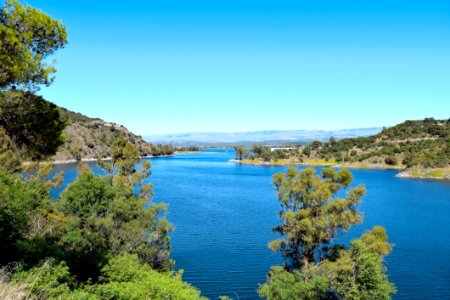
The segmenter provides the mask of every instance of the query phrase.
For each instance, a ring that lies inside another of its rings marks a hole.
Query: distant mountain
[[[309,142],[314,140],[327,141],[331,136],[337,139],[370,136],[381,132],[382,127],[375,127],[373,128],[364,128],[326,131],[324,130],[275,130],[247,132],[234,132],[230,133],[222,132],[179,133],[177,134],[153,135],[144,136],[144,140],[156,144],[170,144],[175,146],[198,145],[220,145],[243,144],[261,143],[268,144],[291,143],[296,143]]]

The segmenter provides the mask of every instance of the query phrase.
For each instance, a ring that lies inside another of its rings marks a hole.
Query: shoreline
[[[426,171],[422,170],[419,171],[415,170],[404,170],[400,172],[395,176],[399,178],[410,179],[431,180],[450,181],[450,172],[446,171],[442,171],[439,169],[430,169]]]
[[[401,166],[396,167],[394,166],[373,165],[355,164],[340,164],[329,162],[330,163],[324,162],[320,162],[316,163],[312,162],[300,162],[284,161],[276,163],[277,162],[263,162],[259,161],[255,162],[252,162],[245,160],[230,159],[229,162],[242,164],[246,165],[257,166],[300,166],[323,167],[340,168],[359,169],[363,169],[386,170],[392,170],[405,171],[406,169]]]
[[[51,161],[49,162],[53,165],[55,165],[74,164],[80,162],[87,162],[87,163],[91,162],[95,162],[98,160],[95,158],[83,158],[80,160],[73,159],[61,160],[57,160]],[[142,156],[141,159],[155,158],[168,157],[174,156],[174,154],[170,154],[172,155],[166,155],[154,156],[148,155],[150,156]],[[110,161],[113,159],[110,157],[106,157],[108,158],[102,158],[101,161]]]
[[[350,169],[373,170],[395,170],[399,172],[396,175],[397,178],[411,179],[415,179],[442,180],[450,180],[450,171],[441,169],[408,169],[402,166],[395,167],[391,167],[380,165],[353,165],[349,164],[347,165],[343,164],[327,163],[301,162],[292,162],[286,161],[277,163],[273,162],[264,162],[260,161],[252,162],[245,160],[230,159],[228,162],[233,163],[246,165],[253,166],[294,166],[317,167],[344,168]]]
[[[175,150],[174,155],[176,154],[176,155],[191,154],[196,154],[202,152],[200,151],[178,151],[180,152],[176,151]]]

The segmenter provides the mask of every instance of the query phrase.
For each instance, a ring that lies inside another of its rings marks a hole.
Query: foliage
[[[141,163],[141,169],[133,168],[140,159],[135,157],[136,151],[131,144],[118,141],[115,145],[114,171],[108,176],[96,177],[86,165],[80,165],[78,179],[62,193],[59,203],[49,199],[48,182],[40,179],[48,175],[48,169],[36,169],[36,175],[28,175],[25,182],[19,174],[8,174],[0,171],[0,211],[1,265],[14,261],[22,261],[20,268],[16,270],[13,282],[3,282],[9,291],[17,291],[18,299],[24,299],[23,294],[26,289],[28,299],[115,299],[201,299],[199,292],[181,280],[181,273],[171,273],[172,263],[169,257],[170,250],[168,233],[173,229],[163,216],[166,210],[165,204],[155,204],[147,201],[152,194],[151,185],[142,184],[150,173],[148,162]]]
[[[388,155],[385,159],[385,163],[388,165],[395,165],[397,164],[397,160],[395,156],[391,155],[389,157]]]
[[[136,170],[135,166],[140,160],[135,147],[130,143],[119,141],[113,146],[115,155],[110,168],[110,176],[97,177],[85,166],[81,169],[78,179],[67,188],[61,195],[61,212],[70,217],[66,231],[59,240],[65,251],[64,259],[68,264],[73,272],[83,278],[96,274],[109,256],[124,253],[136,253],[143,263],[147,263],[155,269],[167,270],[171,268],[172,262],[169,258],[170,249],[168,233],[172,230],[171,224],[167,222],[164,216],[167,207],[163,204],[156,204],[148,202],[152,194],[152,185],[142,183],[150,174],[150,165],[148,161],[141,163],[141,170]]]
[[[358,239],[351,242],[349,250],[343,245],[331,244],[334,238],[362,220],[362,216],[356,208],[365,192],[362,186],[354,187],[347,192],[345,198],[335,197],[344,190],[352,183],[352,174],[346,170],[323,169],[321,176],[317,176],[311,168],[298,172],[290,167],[285,174],[279,173],[273,176],[282,209],[280,213],[282,224],[273,229],[283,237],[269,244],[272,250],[281,252],[284,259],[284,267],[273,267],[268,275],[267,282],[259,288],[259,295],[266,299],[388,299],[396,290],[387,278],[383,258],[392,250],[383,227],[376,227]]]
[[[201,151],[202,148],[198,146],[178,146],[180,147],[175,147],[174,151],[175,150],[177,152],[196,152]]]
[[[74,277],[70,274],[69,269],[64,262],[57,263],[53,260],[42,262],[42,265],[35,267],[27,271],[17,272],[13,278],[13,283],[20,284],[24,284],[28,293],[33,295],[39,299],[49,299],[62,298],[62,296],[67,295],[70,291],[71,285],[74,285]]]
[[[328,246],[335,235],[347,230],[353,225],[358,224],[362,219],[356,208],[365,192],[364,187],[360,186],[351,189],[344,198],[334,198],[339,191],[349,186],[352,180],[352,174],[347,170],[336,171],[330,168],[324,169],[320,177],[315,175],[314,169],[309,168],[302,172],[298,172],[293,168],[289,168],[286,174],[279,173],[274,176],[274,181],[278,194],[282,209],[280,216],[282,224],[273,229],[284,237],[278,240],[271,242],[270,247],[275,251],[281,252],[285,260],[285,267],[290,270],[307,267],[309,263],[317,262],[329,254],[330,250]]]
[[[259,296],[265,299],[283,300],[300,299],[315,299],[326,299],[327,289],[329,284],[328,279],[324,276],[322,276],[316,272],[317,266],[309,266],[300,271],[298,270],[288,271],[282,267],[273,267],[268,275],[268,282],[259,287]]]
[[[261,145],[253,145],[251,149],[253,159],[254,158],[259,158],[263,160],[265,162],[270,162],[272,159],[272,154],[270,150],[266,147]]]
[[[0,128],[0,172],[3,171],[7,173],[14,173],[20,171],[21,165],[20,157],[15,148],[15,146],[3,128]]]
[[[236,154],[235,155],[237,160],[242,160],[249,157],[249,154],[246,148],[242,146],[234,146],[233,149],[234,149]]]
[[[389,299],[396,290],[392,283],[390,283],[385,273],[386,269],[383,264],[383,259],[391,250],[391,246],[387,241],[386,231],[380,227],[376,227],[359,238],[351,241],[349,250],[341,249],[337,258],[324,260],[317,264],[309,266],[300,270],[288,271],[282,267],[273,267],[268,276],[268,282],[260,287],[259,292],[260,296],[266,299],[325,299],[380,300]]]
[[[350,249],[341,251],[337,260],[323,264],[322,268],[327,277],[330,278],[330,289],[334,298],[347,299],[390,299],[390,297],[395,291],[394,285],[390,283],[385,273],[386,269],[383,263],[383,257],[390,253],[392,246],[387,242],[388,238],[384,228],[377,226],[373,230],[366,233],[359,239],[353,240],[350,245]]]
[[[0,89],[3,90],[11,88],[14,89],[18,88],[35,89],[41,84],[50,85],[54,79],[51,76],[56,70],[54,66],[46,62],[47,57],[66,44],[67,38],[65,27],[60,21],[54,20],[49,16],[40,11],[28,6],[22,6],[18,0],[7,0],[0,9]]]
[[[317,141],[296,151],[284,151],[287,158],[294,157],[307,163],[334,161],[338,163],[355,164],[364,163],[364,165],[383,165],[387,167],[396,166],[410,168],[416,167],[421,168],[445,168],[450,166],[450,122],[443,120],[427,119],[420,121],[408,121],[390,128],[385,129],[379,134],[367,137],[349,138],[338,140],[331,138],[327,144]],[[252,159],[260,159],[267,162],[277,158],[281,153],[271,153],[265,146],[255,145],[252,149]]]
[[[46,158],[56,153],[59,146],[63,144],[62,132],[66,125],[66,121],[62,119],[56,106],[40,97],[28,92],[9,91],[0,93],[0,127],[2,127],[15,145],[19,152],[23,152],[25,156],[37,160]]]
[[[35,297],[32,297],[27,290],[27,285],[22,282],[10,282],[11,273],[5,268],[1,268],[0,271],[0,299],[15,300],[23,300],[21,299],[35,300]]]
[[[19,255],[18,242],[23,239],[27,238],[33,228],[32,221],[40,216],[44,211],[48,209],[51,203],[48,197],[48,192],[43,182],[30,182],[26,183],[22,181],[18,175],[10,175],[0,170],[0,240],[2,241],[0,244],[0,264],[5,264],[9,262],[17,261],[20,259]]]
[[[77,285],[77,284],[65,263],[58,263],[52,260],[44,262],[43,264],[25,272],[18,272],[13,278],[12,284],[23,286],[22,290],[27,291],[40,299],[115,299],[119,300],[138,299],[187,299],[185,300],[206,299],[200,296],[200,292],[188,284],[182,281],[181,272],[176,273],[172,272],[158,272],[154,270],[148,265],[140,263],[136,255],[126,254],[122,254],[111,258],[101,271],[101,276],[99,282],[94,284]]]
[[[145,183],[150,173],[150,161],[141,161],[141,155],[158,151],[164,154],[174,153],[171,146],[154,146],[144,143],[141,138],[131,134],[123,127],[105,123],[103,127],[111,133],[108,144],[112,158],[108,176],[96,177],[86,165],[81,164],[77,180],[68,186],[57,201],[50,198],[50,190],[62,182],[62,173],[50,180],[51,164],[37,162],[54,154],[63,141],[61,133],[65,125],[65,116],[70,114],[26,90],[36,90],[39,84],[51,84],[51,74],[56,70],[45,62],[46,57],[65,44],[66,35],[64,26],[41,12],[29,7],[22,6],[18,1],[8,0],[0,10],[0,147],[0,265],[16,266],[12,277],[2,269],[0,279],[0,296],[15,299],[201,299],[199,292],[181,280],[181,273],[172,273],[173,263],[170,256],[169,234],[173,226],[165,219],[166,205],[151,202],[152,184]],[[99,120],[92,122],[81,115],[76,115],[79,121],[91,129],[97,129]],[[20,166],[22,158],[37,160]],[[95,148],[94,144],[88,143],[88,148]],[[142,149],[136,148],[136,144],[144,145]]]
[[[162,273],[157,272],[148,266],[140,264],[136,255],[130,255],[128,254],[115,257],[102,269],[102,275],[100,283],[86,289],[101,299],[124,299],[122,300],[134,299],[206,299],[200,296],[200,292],[181,280],[181,273],[174,273],[170,272]]]
[[[48,176],[49,170],[41,167],[30,173],[26,182],[22,180],[19,174],[11,175],[0,171],[0,237],[2,241],[0,248],[2,254],[0,263],[5,264],[9,262],[21,260],[26,269],[50,257],[66,263],[71,274],[79,280],[96,279],[102,267],[106,264],[109,257],[125,253],[135,253],[140,261],[156,270],[170,270],[173,263],[169,257],[170,250],[168,233],[173,229],[164,217],[166,205],[148,202],[152,194],[152,185],[142,183],[150,174],[150,162],[142,162],[140,171],[133,168],[140,159],[135,157],[136,149],[129,143],[122,144],[118,143],[116,151],[122,154],[114,160],[115,171],[110,176],[96,177],[85,164],[80,167],[78,179],[61,194],[59,203],[50,199],[48,190],[54,183],[40,179]]]

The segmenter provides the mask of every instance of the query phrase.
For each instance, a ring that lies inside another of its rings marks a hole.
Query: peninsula
[[[249,153],[243,146],[235,146],[236,157],[233,161],[239,163],[253,165],[295,165],[328,166],[354,168],[393,169],[402,170],[397,176],[408,178],[450,179],[450,120],[436,120],[432,118],[416,121],[408,121],[389,128],[385,128],[378,134],[367,137],[349,138],[338,140],[332,137],[326,142],[314,141],[306,145],[296,147],[289,145],[285,147],[271,148],[260,145],[251,146]]]

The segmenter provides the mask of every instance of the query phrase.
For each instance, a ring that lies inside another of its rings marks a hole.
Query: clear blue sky
[[[246,131],[276,129],[337,129],[391,125],[410,119],[429,117],[450,118],[450,1],[429,0],[415,1],[375,0],[331,1],[270,1],[220,0],[190,1],[186,0],[94,1],[28,0],[29,4],[66,23],[69,35],[69,45],[56,53],[58,71],[55,84],[40,91],[47,99],[72,110],[122,124],[138,134],[152,134],[197,131]]]

